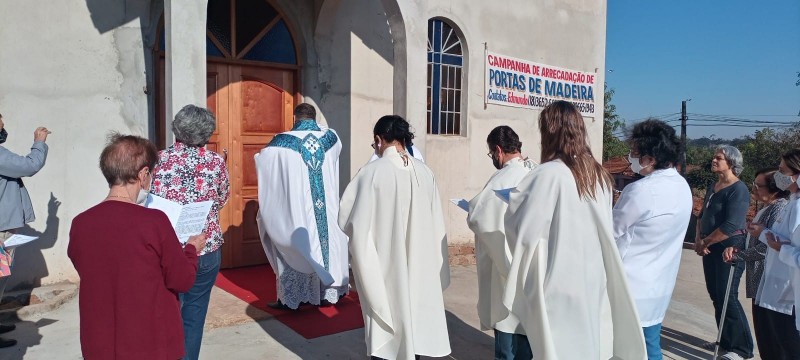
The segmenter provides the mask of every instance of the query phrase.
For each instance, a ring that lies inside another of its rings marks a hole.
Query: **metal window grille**
[[[462,130],[461,122],[462,114],[463,60],[462,41],[452,27],[440,19],[430,19],[428,25],[428,44],[427,57],[428,61],[427,78],[427,134],[460,135]]]

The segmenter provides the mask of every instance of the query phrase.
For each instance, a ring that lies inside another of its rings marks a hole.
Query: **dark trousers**
[[[753,325],[760,355],[763,360],[796,360],[800,359],[800,335],[795,328],[795,318],[796,314],[788,315],[760,307],[753,302]]]
[[[738,291],[740,280],[745,269],[745,262],[737,262],[733,265],[724,262],[722,258],[723,246],[712,246],[710,254],[703,257],[703,268],[707,290],[714,306],[717,326],[719,326],[731,266],[735,266],[722,335],[720,341],[720,347],[727,351],[732,351],[745,358],[752,358],[754,346],[753,340],[745,313],[738,299]]]
[[[496,330],[494,330],[495,338],[495,360],[532,360],[532,352],[528,338],[524,335],[507,333]]]

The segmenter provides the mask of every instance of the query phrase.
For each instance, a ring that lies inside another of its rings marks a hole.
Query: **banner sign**
[[[558,100],[564,100],[572,102],[584,116],[594,116],[603,109],[595,106],[596,80],[596,73],[590,73],[562,68],[528,61],[497,54],[486,51],[486,84],[485,95],[486,103],[532,109],[542,109],[549,104]]]

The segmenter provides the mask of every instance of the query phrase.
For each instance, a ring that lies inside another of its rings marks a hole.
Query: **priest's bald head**
[[[316,120],[316,112],[315,108],[311,105],[306,103],[301,103],[295,107],[294,112],[294,120],[295,122],[303,120],[311,119],[312,120]]]

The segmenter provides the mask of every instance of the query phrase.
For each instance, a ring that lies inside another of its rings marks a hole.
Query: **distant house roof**
[[[603,167],[613,175],[617,175],[618,174],[626,176],[634,177],[635,173],[631,170],[630,165],[626,157],[621,156],[615,157],[609,159],[603,163]]]

